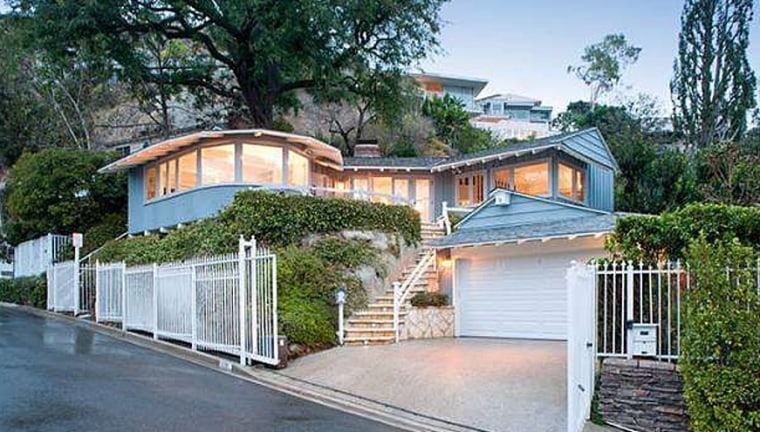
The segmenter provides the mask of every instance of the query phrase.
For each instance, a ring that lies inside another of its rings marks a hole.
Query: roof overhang
[[[357,166],[351,165],[345,165],[343,169],[345,171],[395,171],[401,171],[405,172],[416,171],[423,171],[428,173],[431,172],[431,167],[427,166],[397,166],[387,165],[389,166],[381,165],[372,165],[374,166],[364,165]]]
[[[562,144],[552,143],[545,145],[526,149],[512,150],[506,150],[501,152],[480,157],[469,158],[456,161],[438,164],[432,168],[432,172],[441,172],[445,170],[471,166],[475,165],[514,157],[518,157],[524,155],[535,154],[554,148],[558,150],[562,148]]]
[[[431,247],[435,249],[456,249],[485,246],[497,246],[510,244],[514,244],[518,245],[530,242],[538,242],[545,243],[551,240],[574,240],[578,238],[586,238],[590,237],[597,238],[610,234],[615,230],[602,230],[582,233],[576,233],[552,235],[537,237],[503,240],[493,240],[478,242],[466,242],[457,244],[443,245],[432,245]]]
[[[216,140],[236,137],[249,140],[254,144],[258,142],[283,145],[288,144],[298,145],[318,163],[340,171],[343,165],[343,159],[340,151],[326,143],[310,137],[294,134],[263,129],[244,129],[240,130],[208,131],[199,132],[159,142],[122,158],[103,167],[98,171],[102,173],[116,172],[143,165],[160,158],[197,144],[212,143]]]

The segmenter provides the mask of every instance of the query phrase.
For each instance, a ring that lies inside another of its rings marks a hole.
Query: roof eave
[[[510,244],[523,244],[523,243],[539,241],[544,242],[552,240],[563,239],[572,240],[576,238],[589,237],[593,237],[598,238],[611,233],[615,230],[609,229],[611,230],[604,230],[579,233],[564,234],[545,236],[503,240],[490,240],[478,242],[468,242],[448,244],[439,245],[431,244],[431,248],[438,249],[464,248],[493,245],[496,246]]]

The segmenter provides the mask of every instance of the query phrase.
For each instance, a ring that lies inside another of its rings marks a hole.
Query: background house
[[[482,113],[472,119],[472,124],[480,128],[491,130],[499,139],[519,139],[540,138],[552,134],[550,126],[552,107],[542,105],[540,100],[513,94],[494,94],[476,100],[476,104],[480,107]]]

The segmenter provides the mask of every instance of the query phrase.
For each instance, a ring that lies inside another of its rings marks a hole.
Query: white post
[[[153,303],[153,339],[158,341],[158,276],[158,267],[156,263],[153,263],[152,275],[153,293],[152,291]]]
[[[241,235],[239,240],[238,263],[238,268],[239,276],[238,280],[239,286],[239,318],[240,356],[239,360],[241,365],[245,366],[246,360],[246,342],[245,307],[245,275],[246,271],[245,264],[245,238]]]
[[[271,293],[272,301],[273,315],[272,317],[273,321],[272,325],[274,342],[274,358],[279,364],[279,341],[278,332],[277,291],[277,258],[274,254],[271,259],[272,273],[272,295]]]
[[[100,279],[99,264],[99,260],[96,260],[95,271],[95,309],[94,314],[96,323],[99,322],[99,314],[101,298],[100,291]]]
[[[400,306],[399,301],[401,284],[398,282],[393,282],[393,326],[394,332],[395,342],[398,343],[400,338],[399,331],[399,318]]]
[[[126,332],[127,328],[127,307],[126,284],[126,263],[122,261],[121,266],[121,274],[122,288],[121,292],[122,300],[122,330]]]
[[[197,350],[197,323],[198,319],[197,314],[197,300],[196,277],[196,266],[191,264],[191,282],[190,286],[191,290],[191,350]]]
[[[344,342],[344,305],[341,301],[338,305],[338,313],[339,317],[338,328],[338,337],[339,345],[343,346]]]
[[[626,354],[628,359],[632,359],[633,355],[633,328],[634,306],[634,269],[633,262],[629,260],[626,270],[627,281],[626,286],[626,322],[624,323],[626,330]]]
[[[74,233],[72,236],[72,241],[74,248],[74,316],[79,315],[80,297],[80,268],[79,264],[80,256],[80,249],[82,245],[82,234],[78,233]]]

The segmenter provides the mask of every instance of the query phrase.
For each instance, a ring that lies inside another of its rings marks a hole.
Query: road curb
[[[148,349],[166,354],[185,361],[277,391],[285,393],[302,399],[408,431],[481,432],[487,431],[420,414],[384,403],[294,378],[263,367],[245,367],[235,362],[202,352],[196,351],[162,340],[156,340],[150,337],[124,331],[120,329],[62,314],[23,305],[0,302],[0,307],[12,308],[40,317],[58,320],[85,327],[95,332]]]

